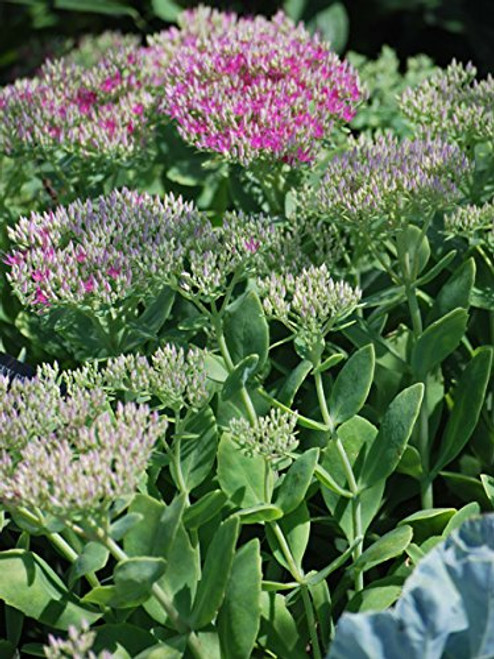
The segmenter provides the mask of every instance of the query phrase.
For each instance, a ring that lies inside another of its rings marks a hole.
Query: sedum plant
[[[21,81],[0,91],[7,129],[0,133],[13,183],[1,181],[3,222],[0,349],[18,356],[0,359],[0,626],[0,655],[228,659],[388,656],[416,617],[411,595],[437,602],[422,582],[455,574],[455,616],[441,600],[453,636],[438,631],[436,657],[456,639],[464,649],[468,603],[480,594],[453,566],[488,554],[490,519],[467,521],[494,506],[492,360],[493,356],[492,135],[449,118],[473,107],[488,121],[489,80],[475,84],[470,66],[432,72],[427,62],[402,77],[392,63],[358,64],[371,94],[367,105],[359,74],[320,38],[284,16],[244,18],[201,7],[180,16],[179,25],[149,38],[146,46],[129,37],[102,37],[89,54],[87,44],[57,62],[45,64],[35,80]],[[53,177],[54,194],[33,199],[16,182],[40,171]],[[415,98],[431,106],[421,117],[405,87],[413,82]],[[392,72],[390,85],[378,81],[381,66]],[[446,110],[440,131],[432,114]],[[120,122],[114,129],[104,123],[110,115]],[[337,130],[350,121],[355,135]],[[463,530],[435,548],[466,520]],[[417,637],[413,652],[426,652]]]

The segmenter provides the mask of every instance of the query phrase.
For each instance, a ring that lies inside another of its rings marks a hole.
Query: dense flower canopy
[[[290,233],[276,230],[272,220],[262,215],[247,215],[233,212],[225,214],[222,227],[213,227],[208,217],[192,204],[170,194],[162,199],[146,194],[124,189],[94,200],[76,201],[68,206],[22,218],[9,232],[14,249],[5,258],[11,268],[8,275],[16,293],[23,302],[42,310],[53,305],[66,306],[78,304],[95,309],[119,304],[133,296],[141,299],[157,293],[165,283],[179,289],[186,295],[196,295],[209,302],[223,295],[230,277],[236,272],[263,271],[276,261],[280,262],[287,249],[285,242]]]
[[[492,140],[494,136],[494,78],[490,74],[486,79],[479,81],[475,79],[477,69],[470,63],[466,65],[453,61],[446,70],[440,70],[432,77],[426,80],[416,89],[407,89],[401,97],[401,108],[404,114],[414,125],[416,132],[421,134],[430,133],[449,136],[464,145],[473,144],[485,140]]]
[[[301,24],[297,26],[281,12],[269,21],[263,17],[245,18],[201,7],[182,15],[180,29],[171,29],[151,39],[149,58],[154,64],[154,87],[163,84],[161,110],[174,119],[183,138],[198,148],[220,153],[227,158],[245,164],[262,157],[280,159],[292,164],[313,161],[324,139],[328,138],[337,122],[349,122],[354,116],[356,106],[363,96],[356,73],[347,62],[342,62],[318,36],[311,36]]]
[[[39,147],[48,150],[61,147],[70,152],[79,152],[83,155],[123,157],[135,154],[137,148],[143,144],[147,112],[154,102],[153,96],[146,90],[139,77],[142,66],[143,51],[127,38],[114,39],[108,50],[101,51],[99,61],[84,63],[73,56],[45,62],[36,78],[22,79],[0,90],[0,109],[2,116],[0,127],[0,150],[10,153],[20,150]]]
[[[329,162],[316,197],[311,192],[303,202],[317,207],[318,211],[332,216],[337,215],[357,225],[370,227],[372,220],[385,220],[393,226],[401,225],[416,211],[424,211],[431,207],[445,207],[461,197],[460,184],[465,184],[472,165],[459,148],[438,138],[427,136],[423,138],[399,140],[392,135],[382,135],[372,139],[363,134],[360,138],[349,140],[349,148],[336,156]]]

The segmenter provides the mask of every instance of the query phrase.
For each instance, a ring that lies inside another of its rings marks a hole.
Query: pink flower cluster
[[[142,143],[147,111],[153,103],[153,98],[145,88],[140,77],[142,66],[143,50],[124,42],[118,46],[118,42],[93,66],[86,66],[69,57],[44,64],[36,78],[22,79],[0,90],[0,150],[10,153],[27,148],[40,147],[44,149],[50,149],[62,146],[71,153],[80,151],[82,155],[97,155],[124,156],[133,154]]]
[[[276,158],[292,164],[310,162],[316,158],[324,139],[329,138],[336,124],[351,121],[363,96],[356,73],[348,63],[340,60],[318,36],[311,36],[301,24],[297,26],[281,12],[269,21],[263,17],[243,18],[202,7],[182,14],[180,29],[174,28],[150,39],[148,55],[154,85],[162,85],[160,110],[174,119],[183,138],[200,149],[216,152],[245,165],[259,158]]]

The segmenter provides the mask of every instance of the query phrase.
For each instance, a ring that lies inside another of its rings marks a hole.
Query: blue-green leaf
[[[360,478],[360,483],[365,487],[369,487],[382,480],[386,479],[396,468],[400,461],[418,416],[422,402],[424,390],[423,384],[418,383],[404,390],[393,400],[384,416],[377,436],[368,451]]]
[[[249,355],[256,354],[259,360],[258,365],[259,370],[264,365],[268,356],[269,344],[269,329],[259,297],[255,291],[249,290],[236,300],[228,307],[223,320],[223,328],[226,342],[232,361],[236,365]]]
[[[344,365],[334,383],[329,400],[329,411],[334,426],[341,424],[357,414],[364,404],[369,393],[373,380],[375,361],[375,354],[373,344],[368,344],[356,352]]]
[[[193,629],[201,629],[212,621],[222,603],[226,590],[234,557],[240,524],[237,516],[232,516],[219,526],[208,549],[201,580],[199,584],[191,616],[191,625]]]
[[[44,560],[32,552],[20,549],[14,549],[0,552],[0,600],[21,611],[27,616],[33,618],[46,625],[59,629],[67,629],[71,625],[80,626],[84,619],[91,624],[100,618],[101,614],[89,607],[82,604],[77,597],[70,592],[60,578]]]
[[[261,567],[260,544],[258,539],[253,539],[244,545],[235,555],[227,588],[224,601],[219,612],[217,622],[222,654],[230,659],[243,659],[250,657],[255,643],[260,624],[261,608],[261,592],[262,572]]]
[[[443,435],[436,464],[434,468],[434,473],[438,473],[460,453],[470,438],[477,424],[490,379],[493,354],[493,348],[483,347],[478,350],[465,369],[454,392],[454,404]]]
[[[455,350],[459,344],[466,330],[468,315],[465,309],[457,308],[447,314],[431,324],[418,339],[412,351],[411,360],[411,367],[416,376],[421,379]]]

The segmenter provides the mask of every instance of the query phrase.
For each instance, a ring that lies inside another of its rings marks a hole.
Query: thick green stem
[[[363,531],[360,494],[359,488],[348,456],[341,440],[335,432],[331,430],[329,432],[331,439],[334,443],[341,461],[345,474],[350,492],[352,493],[352,513],[353,539],[362,538],[356,545],[353,552],[353,558],[355,562],[362,555],[363,535]],[[321,373],[315,369],[314,376],[319,404],[325,424],[332,430],[333,424],[327,404],[325,391]],[[355,575],[355,589],[358,591],[363,589],[363,574],[358,570]]]

